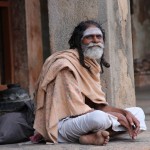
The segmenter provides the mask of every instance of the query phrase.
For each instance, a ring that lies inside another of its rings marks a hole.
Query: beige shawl
[[[103,103],[107,104],[105,98],[105,94],[102,92],[100,82],[100,67],[98,63],[94,60],[87,58],[85,60],[86,65],[90,66],[91,73],[81,66],[79,62],[79,58],[77,50],[66,50],[59,52],[55,53],[48,58],[44,64],[38,81],[35,100],[36,104],[36,110],[34,128],[47,140],[55,143],[57,142],[58,132],[57,125],[60,119],[64,118],[68,116],[79,115],[85,113],[91,109],[85,102],[85,96],[95,103]]]

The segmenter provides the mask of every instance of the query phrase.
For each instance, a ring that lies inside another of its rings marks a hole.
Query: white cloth
[[[114,116],[99,110],[95,110],[95,111],[79,116],[74,118],[68,117],[60,121],[59,120],[58,131],[58,141],[59,143],[70,142],[78,142],[78,140],[80,136],[90,132],[95,132],[99,130],[105,130],[112,126],[112,129],[115,131],[126,131],[126,129],[122,126],[120,124],[117,120],[117,117]],[[146,130],[145,117],[144,113],[142,109],[138,107],[133,107],[131,108],[130,108],[125,109],[129,111],[139,120],[140,124],[140,129],[141,131]]]
[[[147,129],[145,122],[145,115],[142,109],[138,107],[130,107],[132,108],[128,108],[124,109],[129,111],[139,120],[140,124],[140,130],[142,131]],[[117,118],[111,115],[109,115],[112,122],[112,129],[115,131],[126,131],[126,129],[122,126],[120,124],[117,120]]]

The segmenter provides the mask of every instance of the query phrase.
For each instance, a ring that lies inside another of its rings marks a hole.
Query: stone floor
[[[136,88],[136,94],[137,104],[135,105],[142,107],[146,115],[150,115],[150,86],[146,86],[148,87]]]
[[[147,116],[146,121],[147,127],[148,125],[148,129],[147,131],[140,134],[138,138],[134,141],[131,140],[127,137],[117,139],[117,138],[111,141],[105,146],[95,146],[89,145],[71,144],[62,144],[50,145],[52,144],[47,145],[43,145],[35,144],[33,145],[28,143],[12,144],[6,145],[2,145],[0,146],[0,150],[88,150],[86,149],[91,150],[150,150],[150,117]]]
[[[121,150],[150,150],[150,87],[146,87],[146,88],[139,89],[141,88],[136,89],[137,102],[137,106],[138,106],[142,107],[146,115],[146,123],[148,128],[146,132],[141,133],[137,138],[137,139],[133,141],[134,140],[129,139],[128,135],[123,138],[122,137],[113,139],[105,146],[95,146],[89,145],[71,144],[61,144],[51,145],[53,144],[44,145],[25,143],[14,144],[4,145],[0,145],[0,150],[57,150],[80,150]]]

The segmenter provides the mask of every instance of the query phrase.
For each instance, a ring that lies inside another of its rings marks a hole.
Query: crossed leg
[[[90,145],[88,144],[95,145],[106,145],[109,141],[109,132],[105,131],[102,131],[100,130],[95,133],[87,134],[88,135],[83,135],[79,138],[79,142],[82,144]]]
[[[115,124],[116,125],[112,124],[112,121],[107,113],[104,112],[99,110],[95,110],[95,111],[79,116],[75,118],[71,118],[64,120],[60,121],[59,125],[58,136],[58,141],[59,143],[68,142],[79,142],[82,144],[104,145],[106,145],[107,144],[109,140],[109,136],[111,137],[126,132],[126,131],[125,127],[123,130],[119,123]],[[145,116],[142,109],[140,108],[135,107],[131,108],[128,108],[127,110],[137,117],[140,122],[140,129],[142,130],[146,130],[146,127],[144,119],[145,119]],[[112,130],[112,126],[116,128]]]
[[[62,121],[59,125],[58,142],[78,142],[82,144],[103,145],[106,145],[109,141],[109,132],[105,130],[107,129],[111,126],[111,122],[107,114],[99,110],[95,110],[95,111],[79,116],[75,118],[70,118],[67,120]]]

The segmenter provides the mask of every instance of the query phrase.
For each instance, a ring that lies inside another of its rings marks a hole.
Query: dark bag
[[[9,84],[8,86],[7,84],[8,89],[1,91],[0,92],[0,113],[5,112],[11,112],[23,110],[21,109],[25,106],[25,102],[31,100],[29,95],[27,91],[20,87],[20,85],[16,84]]]
[[[26,91],[18,86],[16,87],[17,86],[9,88],[7,89],[9,90],[1,91],[0,96],[0,111],[2,115],[0,115],[0,144],[8,144],[22,142],[29,140],[30,140],[29,137],[34,134],[33,124],[34,120],[34,106],[33,99],[32,101]]]

